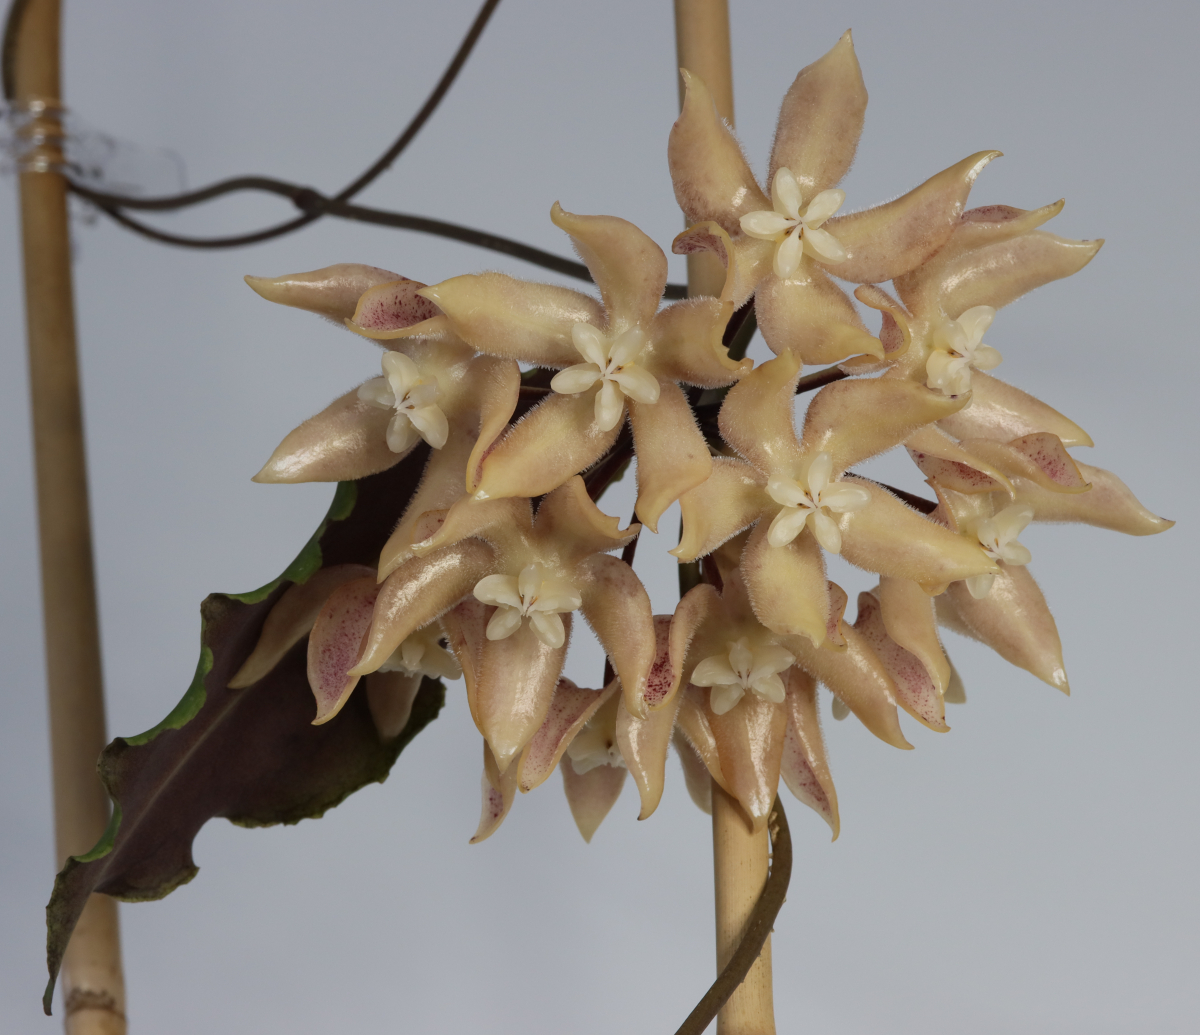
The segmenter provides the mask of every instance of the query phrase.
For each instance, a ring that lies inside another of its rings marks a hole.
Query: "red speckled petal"
[[[603,690],[580,688],[572,680],[561,678],[557,684],[548,714],[542,724],[521,753],[517,771],[519,788],[523,792],[528,792],[546,780],[558,764],[567,747],[579,731],[597,711],[617,690],[616,680]]]
[[[588,323],[601,327],[605,325],[604,314],[598,300],[568,288],[522,281],[497,272],[457,277],[422,290],[422,295],[438,306],[446,315],[448,324],[463,341],[488,354],[551,367],[566,367],[579,361],[580,357],[572,341],[572,328],[575,323]]]
[[[291,648],[310,631],[330,594],[344,583],[374,575],[371,569],[356,563],[321,568],[305,582],[291,585],[279,599],[268,614],[255,648],[228,684],[229,689],[243,689],[252,685],[268,674]]]
[[[652,711],[663,708],[677,695],[682,682],[688,651],[694,637],[705,621],[715,617],[724,617],[725,609],[719,595],[712,585],[702,584],[692,588],[681,600],[672,616],[655,616],[656,650],[655,659],[648,676],[644,698],[647,707]]]
[[[496,763],[486,742],[483,747],[484,755],[484,770],[481,783],[482,797],[481,817],[476,833],[470,840],[470,844],[480,843],[492,835],[501,825],[512,805],[516,792],[516,765],[511,766],[502,773]]]
[[[587,267],[600,291],[610,326],[617,333],[633,326],[647,327],[658,308],[667,279],[667,259],[659,246],[632,223],[618,217],[599,215],[578,215],[564,211],[556,201],[551,210],[551,219],[555,225],[570,235],[576,250]]]
[[[641,803],[640,819],[647,819],[657,809],[664,789],[667,752],[677,712],[681,698],[677,694],[669,703],[643,718],[634,717],[625,706],[623,700],[618,706],[616,726],[617,744],[639,791]]]
[[[483,641],[480,652],[480,667],[476,681],[476,707],[480,729],[500,766],[507,768],[535,735],[546,719],[558,684],[570,639],[571,615],[565,612],[562,617],[566,634],[562,648],[551,648],[539,639],[528,622],[504,639]]]
[[[365,332],[390,331],[406,328],[438,316],[440,311],[432,302],[416,293],[426,284],[404,278],[377,285],[364,293],[359,299],[350,319],[357,329]]]
[[[979,545],[926,518],[901,502],[884,489],[863,479],[847,478],[846,482],[859,486],[871,494],[871,502],[859,510],[840,515],[839,525],[842,535],[842,556],[852,564],[880,574],[916,582],[928,591],[939,590],[947,583],[999,570]]]
[[[264,466],[252,479],[259,483],[289,483],[356,480],[388,469],[408,454],[393,452],[386,442],[387,429],[394,412],[361,400],[355,388],[336,400],[320,413],[306,421],[285,437]]]
[[[797,656],[797,665],[830,688],[873,734],[892,746],[903,749],[911,749],[901,730],[897,715],[895,685],[881,662],[862,637],[853,627],[844,625],[843,632],[848,642],[845,652],[815,647],[802,637],[790,637],[785,646]]]
[[[668,144],[668,161],[677,201],[691,223],[713,220],[732,236],[740,234],[740,217],[751,211],[771,208],[771,202],[759,187],[737,141],[717,112],[708,89],[701,78],[686,70],[680,69],[686,89],[680,116],[671,129]]]
[[[772,182],[779,166],[788,167],[797,178],[805,203],[821,191],[835,186],[850,168],[862,129],[867,102],[867,93],[852,42],[851,32],[847,30],[832,49],[819,60],[801,70],[783,100],[771,156],[767,182]]]
[[[396,672],[374,672],[365,677],[365,685],[370,713],[382,742],[391,741],[402,732],[409,720],[413,703],[421,685],[422,675]]]
[[[272,278],[245,276],[245,281],[254,291],[267,300],[313,312],[341,323],[353,315],[359,298],[367,291],[378,284],[397,281],[397,274],[376,267],[359,264],[346,263],[333,265],[315,271]],[[402,282],[422,286],[412,281],[405,281],[401,277]]]
[[[939,694],[944,696],[952,677],[952,666],[944,651],[937,632],[937,624],[933,601],[920,586],[913,582],[886,577],[881,578],[876,595],[880,601],[883,624],[888,636],[901,647],[916,656],[923,665]]]
[[[1003,491],[1011,496],[1013,491],[1012,483],[1001,470],[964,449],[937,426],[930,425],[917,430],[904,441],[910,456],[924,475],[946,487],[962,493],[975,493]]]
[[[820,815],[831,827],[833,841],[837,839],[840,827],[836,792],[829,769],[819,719],[816,683],[812,676],[793,666],[786,675],[787,696],[785,700],[787,723],[781,758],[781,776],[793,795]]]
[[[661,393],[656,403],[648,404],[630,401],[629,410],[637,459],[638,496],[636,510],[638,519],[656,533],[660,517],[680,496],[704,482],[712,472],[713,462],[707,444],[697,425],[693,412],[680,388],[672,382],[661,382]]]
[[[1133,535],[1150,535],[1165,531],[1176,523],[1157,516],[1144,507],[1122,481],[1112,472],[1084,464],[1077,464],[1082,476],[1092,487],[1086,493],[1074,494],[1048,490],[1029,480],[1015,477],[1016,502],[1030,504],[1034,509],[1036,522],[1078,522]]]
[[[1069,687],[1062,657],[1061,641],[1053,618],[1040,590],[1026,566],[1001,565],[1001,573],[994,579],[989,595],[975,600],[962,582],[951,585],[947,594],[948,600],[969,635],[988,645],[1010,663],[1031,673],[1050,685],[1069,695]]]
[[[961,408],[969,398],[951,398],[915,382],[891,378],[878,378],[866,380],[845,380],[828,385],[816,393],[806,412],[800,450],[809,459],[824,451],[831,456],[835,476],[853,465],[898,445],[924,426]]]
[[[846,260],[827,266],[828,271],[838,278],[857,283],[885,282],[913,269],[928,259],[944,245],[958,225],[973,183],[981,170],[1001,152],[981,151],[937,174],[918,187],[896,200],[863,211],[829,219],[822,228],[833,234],[848,252]]]
[[[854,627],[876,654],[896,686],[898,703],[912,716],[929,728],[940,732],[947,731],[942,697],[919,658],[903,648],[889,637],[883,623],[881,606],[874,595],[863,592],[858,596],[858,613]]]
[[[435,620],[470,593],[477,582],[493,570],[496,558],[492,547],[478,540],[469,539],[424,556],[411,559],[391,574],[381,585],[363,654],[352,674],[361,675],[378,669],[411,633]]]
[[[1068,454],[1062,442],[1053,434],[1043,432],[1025,436],[1007,443],[1002,443],[986,439],[967,439],[961,443],[965,450],[998,468],[1010,477],[1021,477],[1047,490],[1065,493],[1081,493],[1086,491],[1089,487],[1074,459]]]
[[[782,706],[767,701],[750,691],[731,710],[722,715],[715,714],[709,706],[707,717],[715,738],[723,772],[729,785],[730,792],[739,802],[751,821],[756,832],[764,829],[776,796],[788,711]]]
[[[806,258],[790,279],[783,280],[773,275],[764,279],[757,289],[755,303],[759,329],[770,348],[776,353],[794,352],[806,365],[821,365],[836,363],[860,353],[870,354],[882,359],[885,355],[881,342],[869,333],[849,298],[823,271]]]
[[[618,799],[628,771],[623,768],[604,765],[598,766],[581,775],[577,774],[569,760],[560,766],[563,777],[565,794],[574,820],[585,841],[589,843],[601,823]]]
[[[317,713],[313,724],[321,724],[333,718],[342,708],[358,681],[358,675],[350,672],[357,662],[364,638],[371,625],[374,605],[379,588],[372,575],[344,583],[331,593],[321,610],[310,634],[308,646],[308,679],[317,702]]]
[[[602,554],[591,557],[576,568],[576,584],[583,597],[581,610],[606,652],[622,685],[626,707],[637,716],[646,712],[645,698],[648,677],[656,657],[655,622],[648,594],[630,566],[619,559]]]

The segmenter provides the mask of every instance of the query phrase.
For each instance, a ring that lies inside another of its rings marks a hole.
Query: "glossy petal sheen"
[[[900,646],[888,635],[883,622],[879,601],[870,593],[860,593],[858,599],[858,613],[854,627],[876,654],[896,686],[897,701],[908,713],[929,728],[940,732],[947,731],[942,697],[925,667],[917,657]]]
[[[781,757],[781,776],[795,797],[811,808],[828,823],[836,841],[839,831],[839,821],[836,792],[829,769],[818,715],[816,682],[813,677],[796,667],[788,672],[786,701],[787,725]]]
[[[659,401],[653,404],[631,403],[630,416],[637,456],[638,497],[636,510],[639,520],[653,532],[658,532],[658,520],[666,509],[687,491],[703,483],[711,474],[713,463],[707,445],[684,394],[676,384],[668,382],[663,385]]]
[[[319,614],[310,634],[308,646],[308,679],[317,702],[317,713],[313,724],[321,724],[333,718],[340,710],[358,681],[358,675],[349,673],[357,661],[366,634],[371,625],[374,605],[379,588],[372,575],[344,583],[332,592]]]
[[[397,281],[397,274],[376,267],[359,264],[346,263],[333,265],[315,271],[272,278],[245,276],[245,281],[254,291],[267,300],[313,312],[341,323],[353,315],[360,296],[377,284]],[[406,281],[418,287],[424,286],[411,281]]]
[[[1055,434],[1066,446],[1091,446],[1094,442],[1085,431],[1056,410],[1020,389],[985,373],[974,372],[971,379],[972,400],[969,406],[939,421],[939,426],[959,439],[984,438],[1005,442],[1025,435],[1042,432]]]
[[[1017,501],[1034,506],[1035,521],[1054,522],[1078,522],[1133,535],[1150,535],[1165,531],[1176,523],[1157,516],[1144,507],[1122,481],[1112,472],[1080,463],[1079,470],[1091,487],[1087,492],[1078,494],[1047,490],[1036,483],[1022,478],[1014,479]]]
[[[477,831],[470,841],[471,844],[480,843],[489,837],[499,828],[507,814],[515,798],[516,790],[516,766],[510,766],[505,772],[501,773],[486,743],[483,747],[484,755],[484,771],[481,783],[482,798],[481,815]]]
[[[394,672],[373,672],[364,678],[370,714],[382,742],[392,741],[403,731],[410,717],[413,703],[421,685],[422,677],[419,673]]]
[[[550,709],[543,723],[521,753],[518,769],[518,782],[521,792],[528,792],[546,780],[558,764],[571,740],[596,712],[618,689],[615,681],[607,688],[599,691],[579,687],[569,679],[560,679],[554,693]]]
[[[400,278],[373,287],[361,294],[350,320],[359,328],[369,331],[390,331],[412,326],[440,315],[438,309],[432,302],[416,293],[426,284],[404,278]]]
[[[646,819],[656,810],[661,799],[665,783],[666,758],[676,714],[681,699],[677,694],[667,705],[649,713],[644,719],[631,714],[622,701],[618,707],[616,729],[618,747],[638,788],[641,801],[640,821]]]
[[[1012,483],[999,468],[986,462],[964,449],[948,435],[934,424],[919,429],[904,441],[910,456],[924,475],[945,487],[961,493],[977,493],[1002,491],[1010,495],[1014,492]]]
[[[634,715],[645,714],[644,696],[648,677],[656,656],[656,638],[654,618],[647,592],[628,564],[614,557],[598,554],[583,562],[577,570],[583,599],[582,612],[603,646],[621,682],[626,706]]]
[[[880,601],[883,624],[888,636],[905,650],[916,656],[923,665],[939,694],[944,694],[950,682],[952,667],[944,652],[937,631],[937,624],[932,600],[917,584],[904,580],[882,577],[876,595]]]
[[[709,718],[721,760],[721,767],[732,793],[750,818],[756,831],[764,830],[776,795],[787,719],[786,708],[765,700],[755,693],[747,693],[731,711],[718,715],[710,712]]]
[[[576,773],[571,763],[567,761],[559,767],[563,775],[565,794],[574,820],[585,841],[589,843],[603,820],[615,805],[625,781],[627,769],[604,765],[598,766],[581,775]]]
[[[985,643],[1012,664],[1030,672],[1045,682],[1069,694],[1069,687],[1062,657],[1061,643],[1056,625],[1039,587],[1026,567],[1002,565],[988,595],[981,599],[973,598],[964,583],[954,583],[948,590],[949,601],[971,636]]]

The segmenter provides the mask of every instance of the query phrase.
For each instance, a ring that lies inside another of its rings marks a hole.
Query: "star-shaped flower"
[[[424,375],[412,359],[400,352],[386,352],[382,358],[383,376],[364,383],[357,391],[358,398],[382,409],[393,411],[386,435],[387,447],[397,454],[406,454],[420,438],[436,450],[445,446],[448,436],[448,423],[445,412],[436,404],[442,393],[435,377]]]
[[[802,484],[797,480],[778,475],[769,479],[766,486],[768,495],[783,506],[768,528],[768,541],[771,546],[783,546],[794,540],[811,518],[813,534],[824,549],[835,554],[841,552],[841,532],[831,514],[849,513],[861,509],[871,501],[870,494],[863,487],[831,482],[832,460],[828,452],[821,452],[812,461]]]
[[[576,610],[582,605],[582,597],[576,587],[562,580],[547,577],[542,565],[535,563],[524,567],[518,576],[496,574],[485,577],[474,588],[474,595],[480,602],[497,607],[485,630],[488,640],[505,639],[518,630],[525,619],[529,619],[533,632],[543,643],[552,648],[564,646],[565,630],[561,614]]]
[[[387,330],[358,327],[361,333],[380,338],[450,335],[487,354],[560,370],[551,383],[552,393],[489,448],[481,463],[475,494],[479,499],[541,496],[591,465],[614,444],[627,409],[638,459],[638,518],[653,530],[660,516],[682,493],[707,478],[712,460],[679,382],[713,389],[730,384],[751,367],[750,361],[730,361],[721,336],[733,308],[729,298],[694,298],[659,309],[668,269],[663,251],[628,221],[609,216],[581,216],[566,212],[556,202],[550,217],[569,234],[599,287],[602,301],[569,289],[521,281],[496,273],[457,277],[419,292],[441,310],[441,314],[416,325]]]
[[[985,305],[970,308],[955,320],[940,323],[933,334],[933,348],[927,361],[928,386],[949,395],[962,395],[970,390],[972,369],[986,371],[998,366],[1002,358],[998,351],[982,342],[982,338],[995,316],[995,308]]]
[[[754,295],[759,328],[773,351],[796,350],[807,364],[833,363],[859,352],[883,357],[881,342],[868,332],[849,298],[827,275],[858,283],[884,282],[914,268],[935,254],[953,232],[977,174],[999,151],[980,152],[943,171],[899,199],[861,212],[835,216],[846,195],[835,187],[850,167],[863,125],[867,96],[849,31],[828,54],[799,72],[781,106],[768,170],[771,198],[760,187],[729,128],[722,121],[702,80],[684,69],[686,93],[682,113],[672,129],[667,153],[677,199],[692,226],[673,244],[676,252],[714,251],[727,263],[733,283],[730,292],[735,306]]]

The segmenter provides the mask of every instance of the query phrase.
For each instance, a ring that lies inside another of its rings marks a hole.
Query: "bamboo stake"
[[[58,864],[91,848],[105,830],[110,805],[95,768],[106,737],[79,376],[76,351],[66,186],[61,173],[60,0],[28,0],[17,31],[14,76],[16,104],[37,116],[26,128],[29,141],[41,141],[21,159],[20,192],[33,425]],[[125,1035],[125,1004],[116,903],[105,895],[91,896],[66,950],[61,977],[67,1035]]]
[[[718,973],[725,967],[741,940],[749,918],[767,881],[769,865],[769,839],[766,829],[755,835],[736,801],[713,782],[713,838],[717,961]],[[704,79],[719,113],[732,127],[734,120],[728,0],[674,0],[678,64]],[[769,938],[749,973],[718,1014],[717,1035],[775,1035],[772,987],[771,950]],[[711,253],[688,255],[688,295],[719,295],[725,275],[721,262]],[[680,101],[682,107],[684,92],[681,80]]]
[[[731,127],[734,123],[734,117],[729,20],[727,0],[674,0],[678,65],[700,76],[708,87],[720,115]],[[712,253],[697,253],[687,256],[689,295],[720,296],[725,274],[720,260]],[[685,98],[682,77],[679,83],[680,106]]]

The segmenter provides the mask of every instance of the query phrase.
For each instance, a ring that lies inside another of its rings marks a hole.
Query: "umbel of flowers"
[[[868,99],[848,32],[827,55],[801,71],[783,101],[765,183],[759,184],[699,78],[685,70],[686,100],[667,147],[676,196],[691,225],[673,244],[675,252],[714,251],[727,268],[722,294],[661,305],[668,265],[662,249],[625,219],[550,211],[590,270],[600,296],[485,272],[428,286],[370,266],[343,265],[289,277],[247,280],[265,298],[325,315],[384,346],[380,371],[287,436],[256,478],[264,482],[355,480],[383,471],[426,442],[430,453],[418,491],[397,505],[395,530],[373,569],[348,564],[324,569],[281,597],[232,687],[252,686],[306,635],[316,723],[330,722],[362,681],[381,738],[402,731],[422,674],[463,678],[471,714],[484,741],[483,809],[476,840],[495,832],[514,800],[559,769],[578,828],[589,840],[632,773],[646,818],[658,807],[673,744],[694,801],[708,809],[713,780],[736,799],[753,829],[765,826],[780,779],[838,832],[838,807],[818,721],[817,684],[832,692],[835,716],[853,713],[877,738],[906,749],[898,708],[931,730],[946,731],[945,702],[965,699],[938,628],[969,635],[1065,693],[1068,687],[1056,625],[1029,568],[1031,553],[1018,539],[1030,521],[1078,521],[1141,536],[1171,527],[1145,509],[1114,474],[1076,461],[1068,450],[1092,442],[1069,418],[991,374],[1003,357],[984,340],[999,310],[1031,289],[1081,270],[1102,243],[1065,240],[1041,229],[1063,203],[1031,211],[1004,206],[966,209],[971,184],[997,151],[974,153],[893,202],[843,215],[840,182],[853,159]],[[678,500],[684,524],[675,557],[703,561],[704,580],[684,595],[672,615],[657,615],[629,562],[615,557]],[[856,464],[903,445],[937,496],[926,505],[854,474]],[[611,661],[604,687],[585,689],[561,677],[576,611],[593,628]],[[759,366],[729,353],[724,333],[735,311],[751,303],[773,359]],[[638,523],[624,528],[595,504],[607,484],[635,456]],[[859,596],[855,622],[846,621],[847,594],[826,576],[827,552],[879,576],[878,586]],[[837,366],[797,420],[804,365]],[[873,333],[838,280],[880,318]]]

